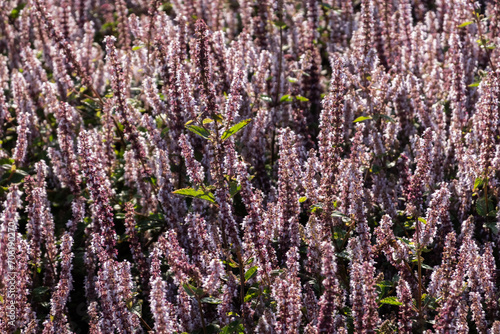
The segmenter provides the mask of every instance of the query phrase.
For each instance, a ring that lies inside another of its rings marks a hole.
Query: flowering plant
[[[500,99],[500,1],[459,0],[325,0],[151,1],[139,0],[0,0],[0,240],[0,333],[198,333],[326,334],[330,333],[500,333],[499,263]]]

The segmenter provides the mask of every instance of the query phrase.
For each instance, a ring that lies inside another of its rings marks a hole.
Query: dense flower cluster
[[[161,334],[204,333],[318,334],[323,333],[465,333],[500,334],[500,113],[500,1],[496,0],[210,0],[92,0],[0,0],[0,279],[0,333],[157,333]]]

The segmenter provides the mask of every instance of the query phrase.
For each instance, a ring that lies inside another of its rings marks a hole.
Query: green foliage
[[[205,139],[209,139],[211,135],[210,131],[203,127],[195,125],[186,125],[186,128],[190,131],[200,136]]]
[[[221,137],[222,142],[238,132],[251,122],[251,119],[246,119],[234,125],[223,133]]]
[[[176,194],[189,197],[197,198],[201,199],[206,200],[212,203],[215,203],[215,198],[212,192],[200,189],[196,190],[192,188],[182,188],[184,189],[179,189],[172,192]]]
[[[399,306],[403,304],[394,296],[389,296],[391,297],[387,297],[379,301],[380,304],[384,304],[393,305]]]

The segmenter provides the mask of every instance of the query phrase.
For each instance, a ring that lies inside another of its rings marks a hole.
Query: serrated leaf
[[[257,266],[252,266],[245,274],[245,281],[247,281],[256,276],[257,274]]]
[[[310,100],[309,99],[303,96],[299,95],[298,96],[297,94],[296,99],[302,102],[306,102]]]
[[[362,122],[367,120],[371,120],[372,118],[372,116],[361,116],[357,118],[353,121],[353,123]]]
[[[251,119],[246,119],[234,125],[229,129],[225,131],[224,132],[221,137],[221,140],[225,140],[231,136],[238,132],[251,122]]]
[[[459,25],[458,28],[462,28],[474,23],[473,21],[468,21],[466,22],[465,22]]]
[[[211,134],[210,131],[202,127],[194,125],[187,125],[186,128],[192,132],[206,139],[209,139]]]
[[[176,194],[189,197],[197,198],[209,201],[210,202],[215,203],[215,198],[213,193],[199,189],[200,190],[196,190],[192,188],[185,188],[181,189],[178,189],[172,193]]]
[[[391,297],[387,297],[379,301],[380,304],[385,304],[394,305],[398,306],[403,304],[399,301],[398,301],[397,297],[393,296],[389,296]]]
[[[494,209],[493,204],[489,199],[487,203],[485,203],[485,198],[483,197],[480,198],[479,197],[476,203],[476,210],[479,215],[484,217],[488,215],[488,213]]]

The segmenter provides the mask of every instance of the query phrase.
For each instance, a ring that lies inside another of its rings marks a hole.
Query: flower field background
[[[0,333],[191,333],[279,333],[500,333],[499,286],[500,75],[500,1],[455,0],[293,0],[175,0],[168,2],[141,0],[0,0],[0,231]]]

